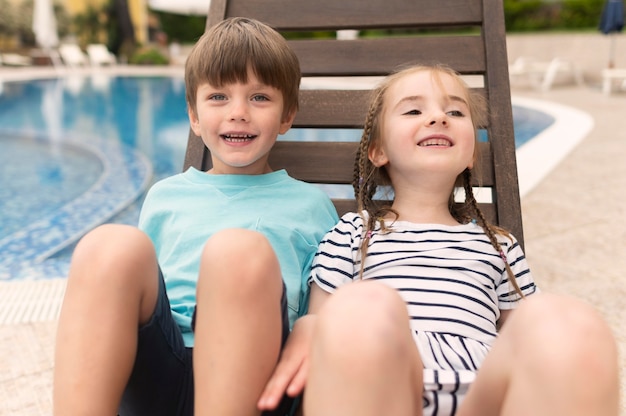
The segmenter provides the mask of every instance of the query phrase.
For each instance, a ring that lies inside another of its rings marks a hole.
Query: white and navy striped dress
[[[515,308],[519,298],[508,280],[503,259],[493,247],[481,227],[472,223],[454,226],[431,224],[419,224],[397,221],[389,225],[392,232],[384,233],[377,229],[372,233],[364,268],[364,279],[376,279],[398,290],[407,305],[414,337],[424,364],[424,415],[453,415],[497,335],[496,324],[502,310]],[[328,233],[322,241],[313,264],[311,280],[328,292],[332,292],[341,286],[359,280],[360,262],[359,248],[362,238],[363,220],[356,212],[343,215],[337,226]],[[501,236],[499,241],[523,294],[529,295],[537,291],[522,250],[516,240]]]

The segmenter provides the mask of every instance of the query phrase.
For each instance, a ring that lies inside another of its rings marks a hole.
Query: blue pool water
[[[143,194],[153,182],[182,170],[188,131],[183,79],[175,77],[106,77],[100,76],[77,77],[5,83],[0,91],[0,270],[0,280],[62,276],[66,274],[73,245],[82,234],[102,222],[136,223]],[[553,118],[547,114],[524,107],[514,106],[515,134],[518,147],[554,122]],[[320,140],[315,131],[292,129],[284,138],[298,140]],[[334,140],[359,140],[359,131],[334,131],[324,136]]]

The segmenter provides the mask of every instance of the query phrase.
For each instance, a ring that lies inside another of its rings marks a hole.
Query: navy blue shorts
[[[133,370],[123,396],[119,411],[119,416],[192,416],[194,407],[194,391],[192,353],[192,348],[185,347],[180,329],[173,320],[162,274],[159,269],[159,293],[154,313],[149,322],[139,329],[137,352]],[[289,333],[288,313],[285,287],[283,282],[283,292],[281,300],[281,306],[283,322],[282,333],[282,343],[283,347]],[[293,404],[293,399],[285,396],[276,411],[262,413],[266,416],[281,416],[288,415]]]

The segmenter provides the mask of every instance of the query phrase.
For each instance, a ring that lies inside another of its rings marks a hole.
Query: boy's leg
[[[549,416],[554,415],[617,415],[619,398],[618,366],[616,344],[608,327],[591,307],[575,299],[552,295],[542,294],[533,296],[526,300],[511,315],[481,368],[458,412],[458,416],[521,415]]]
[[[119,416],[193,416],[193,382],[192,349],[185,347],[181,331],[173,317],[162,274],[159,275],[159,294],[154,312],[148,323],[139,328],[137,352],[133,369],[125,389],[119,409]]]
[[[308,416],[337,414],[346,415],[408,415],[413,416],[422,414],[422,363],[411,333],[406,304],[395,290],[377,282],[358,282],[341,288],[330,297],[318,315],[311,354],[309,375],[304,395],[304,415]]]
[[[55,356],[54,385],[54,415],[87,415],[91,416],[116,414],[124,388],[133,367],[137,345],[137,334],[139,325],[148,321],[153,312],[158,294],[158,268],[153,246],[147,236],[135,228],[121,225],[105,225],[94,230],[84,237],[77,246],[74,253],[58,327]]]
[[[195,410],[197,415],[211,415],[236,416],[259,415],[256,404],[278,360],[281,347],[282,322],[280,302],[283,286],[279,263],[269,242],[260,234],[253,231],[234,229],[216,233],[207,243],[202,256],[197,292],[197,300],[194,354],[194,375],[196,391]]]

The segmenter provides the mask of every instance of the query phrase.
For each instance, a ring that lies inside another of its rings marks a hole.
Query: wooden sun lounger
[[[228,17],[239,16],[255,18],[269,24],[291,39],[295,32],[298,36],[289,42],[300,58],[303,77],[359,77],[383,76],[403,65],[414,63],[444,63],[477,82],[477,87],[488,100],[490,115],[486,128],[488,141],[480,145],[482,178],[474,185],[485,187],[491,201],[483,204],[484,211],[492,221],[513,232],[523,245],[523,235],[516,165],[503,7],[501,0],[369,0],[365,3],[361,0],[211,0],[207,28]],[[329,184],[351,184],[356,143],[322,141],[316,142],[279,142],[272,151],[270,163],[274,169],[285,168],[292,176],[309,182]],[[293,127],[320,128],[361,128],[364,121],[368,90],[338,89],[302,89],[300,99],[301,107]],[[210,157],[201,140],[190,132],[185,165],[205,170],[210,168]],[[333,36],[326,39],[307,37],[312,32],[326,31],[331,34],[338,30],[359,30],[362,36],[339,41]],[[334,201],[340,213],[355,209],[354,199],[342,198]],[[369,36],[375,31],[378,37]]]

